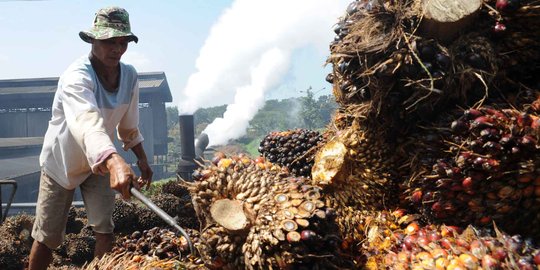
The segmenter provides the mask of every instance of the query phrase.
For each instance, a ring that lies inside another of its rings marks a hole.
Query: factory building
[[[51,107],[59,78],[34,78],[32,79],[22,79],[0,80],[0,180],[15,180],[17,184],[17,190],[13,202],[18,203],[31,203],[36,201],[40,175],[39,158],[44,136],[51,116]],[[169,176],[160,160],[164,160],[168,150],[167,119],[165,103],[172,102],[172,98],[168,83],[164,72],[139,73],[140,101],[139,107],[140,115],[140,128],[145,140],[144,147],[155,172],[154,179],[159,179]],[[126,152],[122,150],[119,142],[115,141],[120,154],[130,163],[134,164],[134,172],[139,172],[135,165],[136,158],[131,151]],[[0,194],[4,204],[9,197],[11,186],[5,185],[0,185],[1,190]]]

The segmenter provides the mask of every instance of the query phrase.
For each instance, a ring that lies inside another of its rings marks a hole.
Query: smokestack
[[[194,122],[193,115],[179,115],[180,142],[180,156],[181,158],[178,165],[177,172],[178,176],[179,176],[185,180],[192,180],[192,172],[198,167],[194,161],[195,157],[194,134]]]
[[[180,159],[177,170],[177,175],[186,180],[192,180],[192,172],[199,166],[194,161],[197,159],[202,162],[202,156],[209,142],[208,135],[203,133],[199,136],[195,143],[194,134],[194,119],[193,115],[179,115],[180,143]]]
[[[194,120],[193,115],[179,115],[180,140],[181,154],[181,158],[187,160],[193,160],[195,157],[194,134]]]

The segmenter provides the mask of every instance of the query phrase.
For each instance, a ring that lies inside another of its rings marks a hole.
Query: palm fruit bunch
[[[540,85],[537,76],[530,75],[539,73],[540,42],[537,37],[540,32],[540,4],[534,0],[467,0],[445,1],[441,0],[413,1],[359,0],[351,3],[334,28],[336,36],[330,47],[331,54],[326,62],[334,66],[327,79],[333,86],[333,93],[339,105],[363,104],[369,108],[365,114],[370,122],[391,124],[386,127],[401,132],[407,132],[421,120],[431,120],[450,106],[471,107],[481,99],[513,95],[517,92],[529,90],[538,91]],[[504,22],[505,30],[500,30]]]
[[[8,217],[0,226],[0,269],[24,269],[24,263],[30,251],[33,240],[31,233],[34,220],[33,216],[24,214]]]
[[[79,218],[78,215],[78,211],[77,207],[71,206],[68,212],[68,216],[66,226],[66,234],[73,233],[78,233],[82,230],[86,223],[86,218]]]
[[[114,205],[112,216],[113,221],[115,225],[114,231],[117,233],[124,233],[131,232],[138,227],[138,217],[136,213],[137,206],[130,202],[120,199],[116,199]]]
[[[179,198],[188,197],[189,197],[189,192],[181,185],[179,181],[176,181],[172,180],[174,181],[169,181],[163,185],[161,189],[162,193],[169,194],[171,194]]]
[[[146,207],[142,206],[140,207],[136,207],[135,211],[135,215],[138,217],[137,226],[136,228],[132,228],[132,232],[136,230],[146,230],[151,229],[155,227],[162,227],[167,225],[156,213]],[[154,202],[157,206],[163,210],[168,214],[173,217],[177,216],[178,211],[180,206],[180,199],[174,195],[165,193],[161,194],[157,193],[159,194],[152,195],[149,199]]]
[[[72,234],[67,234],[65,240],[56,252],[62,256],[63,263],[71,263],[80,266],[92,260],[94,256],[95,238],[91,227],[84,227],[79,234],[70,233]]]
[[[229,158],[223,156],[214,159],[214,163],[203,166],[195,174],[194,182],[185,182],[193,199],[195,209],[200,220],[202,229],[198,249],[207,266],[216,269],[226,267],[235,269],[242,268],[283,268],[301,265],[326,268],[331,265],[344,266],[351,262],[347,258],[337,257],[340,240],[338,229],[334,222],[332,213],[324,205],[320,188],[310,185],[308,179],[290,176],[288,172],[260,157],[255,160],[240,155]]]
[[[354,244],[363,240],[366,232],[360,227],[365,218],[377,211],[393,208],[398,204],[398,188],[394,171],[394,163],[391,151],[392,147],[388,144],[382,132],[375,128],[367,128],[364,121],[354,116],[355,112],[350,112],[347,116],[344,109],[338,117],[342,119],[352,119],[350,123],[345,124],[342,130],[336,131],[334,135],[317,153],[312,173],[312,183],[323,189],[325,206],[334,209],[338,226],[342,237],[347,238]]]
[[[297,129],[278,132],[272,132],[266,135],[264,139],[260,143],[258,150],[261,155],[271,162],[279,165],[288,169],[291,174],[297,176],[309,176],[311,172],[311,168],[313,164],[313,159],[314,151],[319,144],[323,141],[323,136],[318,133],[320,132],[304,129]]]
[[[365,269],[532,269],[540,269],[540,249],[534,247],[531,243],[524,241],[520,235],[511,236],[496,229],[494,234],[489,230],[481,230],[469,225],[465,230],[458,227],[439,225],[431,225],[421,226],[415,221],[405,227],[393,230],[391,234],[386,233],[386,237],[371,237],[363,244],[368,260],[365,265]],[[384,239],[384,248],[379,248],[382,239]],[[378,234],[376,230],[381,230],[373,226],[374,235]]]
[[[540,237],[540,163],[540,120],[537,116],[512,109],[498,110],[487,106],[476,109],[465,110],[462,115],[449,126],[452,135],[447,140],[447,147],[440,152],[447,155],[434,162],[431,170],[411,180],[407,198],[430,220],[463,226],[468,224],[489,225],[494,221],[501,228],[510,233],[519,233],[536,238]]]
[[[495,21],[493,28],[495,34],[493,39],[499,51],[500,63],[504,63],[504,75],[514,81],[522,84],[529,88],[538,90],[540,88],[538,77],[533,75],[538,73],[539,69],[538,64],[527,64],[540,62],[540,41],[538,37],[540,34],[540,2],[531,0],[490,0],[485,3],[493,8],[489,13]]]
[[[194,229],[199,228],[200,225],[195,213],[189,192],[179,181],[169,181],[162,186],[162,194],[171,194],[179,198],[176,215],[177,215],[177,223],[182,227]]]
[[[149,230],[136,231],[117,240],[112,252],[116,254],[132,254],[142,256],[142,259],[147,259],[147,256],[156,256],[161,259],[166,259],[179,258],[181,254],[190,252],[186,238],[177,236],[175,232],[164,228],[155,227]]]

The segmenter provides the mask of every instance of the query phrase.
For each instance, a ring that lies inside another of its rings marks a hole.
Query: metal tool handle
[[[140,192],[140,191],[131,186],[130,191],[133,196],[139,200],[144,204],[151,210],[154,212],[168,224],[178,230],[186,239],[190,249],[192,255],[195,255],[195,251],[193,245],[189,236],[177,223],[174,219],[164,211],[156,205],[149,199]]]

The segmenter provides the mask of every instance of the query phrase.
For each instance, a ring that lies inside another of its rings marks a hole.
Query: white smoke
[[[237,0],[223,14],[211,30],[196,62],[197,72],[191,75],[183,92],[184,99],[179,106],[180,114],[193,114],[198,108],[229,104],[223,118],[218,118],[205,129],[210,141],[209,145],[223,144],[230,140],[243,135],[251,119],[264,104],[265,92],[277,87],[289,69],[291,54],[297,49],[310,46],[328,50],[328,46],[334,35],[332,28],[342,14],[349,0]]]

